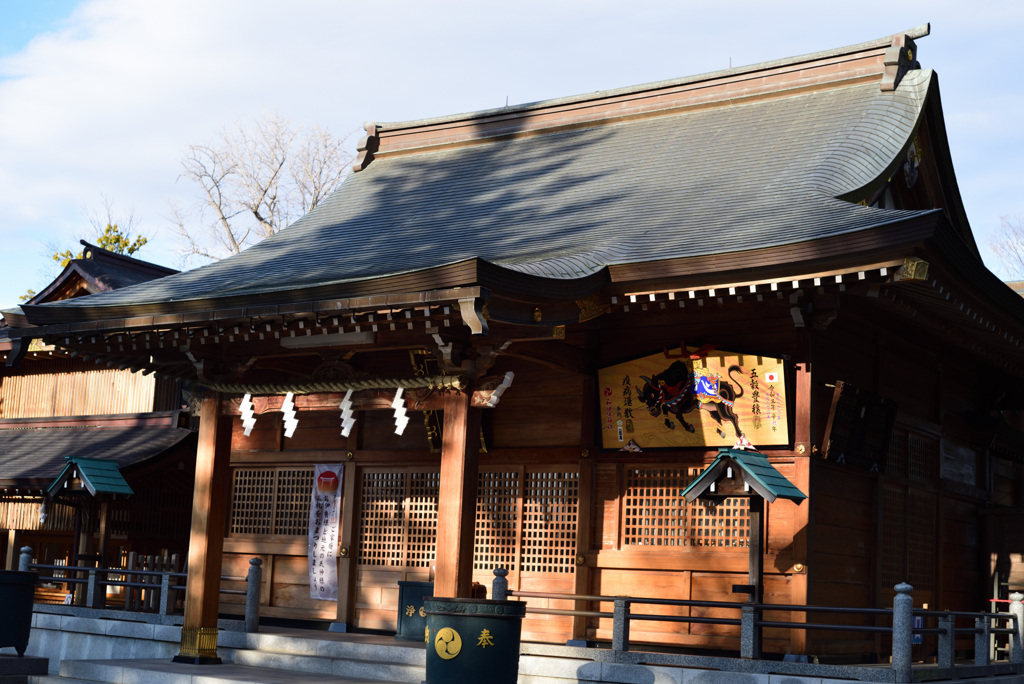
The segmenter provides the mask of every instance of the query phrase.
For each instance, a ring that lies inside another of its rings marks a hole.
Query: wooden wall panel
[[[129,370],[102,369],[58,374],[16,374],[3,377],[0,387],[0,418],[60,417],[69,416],[152,412],[154,407],[155,376],[133,373]]]
[[[528,363],[520,362],[509,367],[516,373],[513,385],[504,394],[498,407],[488,414],[492,441],[495,448],[572,446],[580,444],[580,424],[583,419],[585,376],[562,372]],[[506,365],[501,365],[502,373]]]
[[[406,579],[400,569],[367,568],[363,566],[357,566],[356,579],[355,612],[355,622],[360,628],[396,631],[397,627],[398,595],[398,582]],[[409,581],[421,581],[421,578],[409,578]]]
[[[940,589],[942,604],[932,607],[953,610],[987,610],[987,601],[990,597],[988,569],[983,566],[983,551],[980,538],[982,521],[978,515],[977,504],[947,496],[940,507],[940,529],[939,552],[941,560]],[[1003,548],[1007,559],[1015,560],[1017,579],[1022,583],[1015,586],[1024,586],[1024,573],[1021,569],[1021,554],[1024,548],[1013,543],[1013,532],[1004,537],[1008,543]]]
[[[282,414],[278,412],[270,412],[256,415],[256,422],[248,437],[244,435],[240,414],[232,417],[232,452],[243,451],[257,451],[276,452],[280,449],[283,438],[282,431]]]
[[[535,641],[563,643],[572,638],[572,618],[567,616],[532,614],[528,613],[522,624],[522,638],[527,641]],[[519,590],[532,592],[572,594],[575,589],[574,574],[558,575],[547,574],[539,575],[524,573],[520,577]],[[528,607],[548,609],[559,609],[572,610],[575,602],[570,601],[541,598],[525,598]]]
[[[619,544],[619,499],[620,491],[618,465],[611,463],[600,463],[594,467],[594,493],[593,500],[592,537],[588,548],[607,550],[617,549]]]

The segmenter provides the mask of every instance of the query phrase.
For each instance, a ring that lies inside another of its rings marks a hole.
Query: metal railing
[[[107,587],[120,587],[127,593],[133,589],[143,593],[139,602],[125,600],[123,610],[127,612],[153,610],[161,615],[171,615],[175,610],[175,595],[186,590],[188,572],[161,571],[62,565],[53,565],[32,563],[32,548],[27,546],[21,548],[19,559],[19,571],[36,571],[42,582],[53,582],[84,587],[86,592],[84,607],[95,609],[107,608]],[[252,557],[247,577],[221,576],[221,581],[244,581],[248,586],[244,589],[220,589],[220,594],[241,595],[246,596],[245,609],[245,628],[247,632],[258,632],[260,597],[260,590],[262,579],[261,559]],[[51,571],[44,575],[39,571]]]
[[[937,611],[914,608],[910,584],[896,584],[893,609],[790,605],[737,602],[679,600],[632,597],[565,594],[508,590],[507,570],[500,568],[494,571],[492,598],[498,600],[513,598],[536,598],[613,604],[613,612],[527,607],[527,613],[613,619],[611,651],[613,661],[639,662],[630,652],[630,625],[637,621],[680,622],[740,626],[740,658],[748,660],[761,659],[762,632],[764,628],[871,633],[888,635],[892,638],[891,668],[842,667],[846,676],[864,681],[913,682],[915,636],[937,636],[936,663],[928,668],[928,679],[972,677],[1014,673],[1024,675],[1024,594],[1012,593],[1009,613]],[[801,613],[805,615],[858,615],[886,621],[888,625],[861,625],[771,620],[764,619],[764,612]],[[646,614],[633,612],[634,606],[655,605],[736,610],[740,615],[736,618]],[[993,635],[1006,635],[1009,640],[1009,661],[994,664],[989,643]],[[955,662],[957,637],[974,636],[974,657],[971,663]],[[779,663],[776,669],[794,674],[815,674],[813,663]],[[681,664],[666,654],[644,654],[645,663]],[[968,620],[969,626],[957,624]]]

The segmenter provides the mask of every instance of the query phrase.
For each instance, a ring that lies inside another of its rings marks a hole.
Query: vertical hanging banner
[[[315,465],[309,517],[308,552],[310,592],[312,599],[329,600],[336,601],[338,592],[336,556],[339,534],[341,484],[343,472],[343,465]]]

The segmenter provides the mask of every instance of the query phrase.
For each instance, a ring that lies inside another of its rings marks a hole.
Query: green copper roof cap
[[[117,462],[113,461],[97,459],[67,457],[67,463],[61,473],[47,488],[47,495],[51,498],[55,497],[68,482],[76,478],[80,479],[83,487],[93,496],[100,494],[117,494],[130,495],[134,493],[121,474]]]
[[[717,458],[682,492],[688,502],[692,502],[707,491],[726,467],[735,465],[750,488],[768,502],[773,502],[779,497],[799,504],[807,497],[772,465],[766,456],[755,451],[730,448],[720,448]]]

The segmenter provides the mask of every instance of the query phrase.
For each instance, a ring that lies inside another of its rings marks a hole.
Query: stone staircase
[[[67,684],[103,682],[113,684],[237,684],[241,682],[264,682],[270,684],[316,684],[328,682],[354,684],[419,684],[425,678],[425,653],[422,643],[396,641],[387,637],[345,635],[345,639],[311,637],[309,632],[302,635],[221,633],[222,656],[229,655],[233,661],[218,665],[193,665],[173,662],[169,659],[62,660],[59,675],[31,676],[28,681],[32,684]]]
[[[170,658],[120,659],[77,659],[65,657],[60,664],[59,675],[38,675],[27,678],[30,684],[235,684],[243,682],[274,684],[417,684],[425,680],[425,644],[413,641],[400,641],[387,636],[352,634],[334,634],[294,630],[294,633],[262,633],[220,632],[219,641],[224,665],[193,665],[173,662]],[[523,655],[520,660],[519,684],[576,684],[580,667],[593,663],[586,659],[571,657],[554,658]]]

